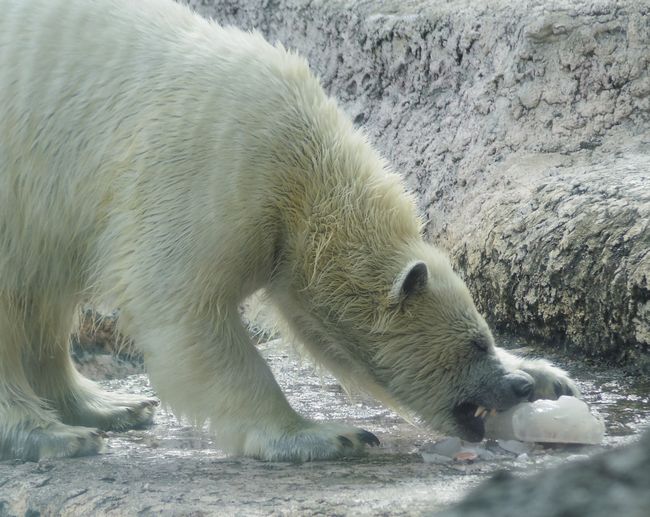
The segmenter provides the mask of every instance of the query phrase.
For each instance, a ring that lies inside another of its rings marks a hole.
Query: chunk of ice
[[[431,452],[445,456],[452,457],[461,450],[462,444],[460,438],[456,437],[447,437],[435,443],[431,448]]]
[[[448,463],[452,461],[451,457],[429,452],[422,452],[421,455],[425,463],[432,463],[441,464]]]
[[[515,462],[520,463],[526,463],[531,460],[530,459],[529,455],[526,453],[524,453],[519,455],[515,458]]]
[[[574,454],[567,456],[564,461],[568,462],[575,461],[581,461],[585,460],[589,458],[589,455],[583,454]]]
[[[534,449],[535,445],[529,442],[524,442],[517,440],[504,440],[500,439],[496,441],[500,447],[505,450],[512,453],[517,454],[530,453]]]
[[[507,440],[513,439],[528,442],[598,444],[603,441],[605,428],[602,420],[596,416],[591,414],[586,403],[574,397],[562,396],[557,401],[547,400],[538,400],[532,403],[521,403],[507,411],[499,413],[486,419],[486,437]]]
[[[496,458],[496,455],[477,443],[464,442],[457,437],[446,437],[433,444],[425,445],[420,451],[423,460],[428,463],[446,463],[453,460],[458,462],[469,461],[476,461],[477,459],[490,460]]]

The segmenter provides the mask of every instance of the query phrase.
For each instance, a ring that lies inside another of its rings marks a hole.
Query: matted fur
[[[310,354],[341,379],[417,416],[428,426],[463,434],[469,431],[455,412],[466,403],[504,409],[522,398],[512,392],[515,382],[528,387],[533,380],[515,366],[539,378],[536,395],[548,395],[554,384],[571,393],[576,389],[561,371],[545,364],[528,363],[496,350],[486,323],[476,311],[468,291],[439,251],[422,241],[415,204],[383,160],[323,90],[303,59],[255,34],[219,26],[168,0],[0,0],[0,453],[0,457],[40,458],[98,452],[103,441],[94,428],[121,429],[148,423],[152,415],[152,401],[104,393],[74,370],[68,354],[68,341],[76,307],[84,298],[120,309],[121,331],[142,350],[152,382],[163,400],[178,413],[199,421],[209,419],[220,445],[233,452],[268,459],[297,460],[329,458],[356,451],[374,440],[369,434],[343,424],[308,421],[292,410],[242,324],[237,307],[244,298],[262,287]],[[422,262],[414,289],[402,284],[414,262]]]

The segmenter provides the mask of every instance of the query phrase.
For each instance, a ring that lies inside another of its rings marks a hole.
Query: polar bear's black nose
[[[512,375],[511,381],[511,385],[512,389],[517,397],[521,399],[529,399],[533,392],[534,388],[534,381],[532,377],[524,372],[519,372],[516,374]]]

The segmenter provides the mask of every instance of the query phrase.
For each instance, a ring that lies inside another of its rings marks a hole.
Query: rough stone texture
[[[650,431],[638,443],[593,457],[588,461],[581,461],[546,471],[525,479],[516,478],[506,472],[495,477],[470,494],[458,505],[452,509],[435,515],[439,517],[482,517],[488,515],[498,515],[502,517],[518,517],[524,515],[528,517],[609,517],[616,515],[631,517],[647,517],[650,510]]]
[[[0,461],[0,517],[51,515],[278,515],[419,515],[457,501],[460,495],[486,478],[498,467],[494,461],[474,464],[431,465],[423,462],[416,448],[433,435],[408,424],[378,404],[361,401],[350,402],[332,377],[319,378],[311,368],[293,359],[277,343],[262,346],[262,351],[293,406],[304,415],[313,418],[342,420],[368,429],[380,436],[384,444],[363,458],[301,464],[262,462],[257,460],[228,457],[216,447],[207,431],[179,421],[163,408],[156,414],[154,426],[150,429],[108,434],[106,452],[100,456],[32,462]],[[103,382],[107,389],[152,395],[145,375]],[[82,361],[82,372],[97,372],[94,362]],[[498,465],[514,468],[511,459]],[[566,452],[548,458],[560,461]]]
[[[525,458],[502,451],[493,457],[470,462],[454,460],[444,464],[425,463],[419,453],[430,449],[432,440],[440,437],[404,422],[388,410],[370,401],[348,399],[332,376],[319,377],[308,365],[298,362],[276,340],[259,346],[293,407],[309,418],[341,420],[370,430],[380,438],[383,446],[371,449],[365,458],[309,463],[298,465],[228,457],[216,447],[207,431],[179,421],[163,408],[155,416],[155,425],[149,429],[108,433],[106,453],[92,457],[28,462],[0,461],[0,517],[104,515],[275,515],[358,515],[419,516],[446,508],[501,468],[520,476],[612,447],[620,447],[638,438],[639,431],[650,422],[649,385],[635,383],[621,370],[584,368],[577,363],[567,365],[589,403],[605,417],[609,434],[602,446],[539,447]],[[109,368],[102,385],[111,390],[153,395],[145,374],[113,379],[124,367],[117,359],[112,372]],[[103,374],[96,368],[97,358],[82,357],[81,369],[84,374]],[[87,340],[105,346],[111,333],[101,330]],[[103,365],[111,356],[96,354]],[[635,463],[622,465],[636,474]]]
[[[650,85],[650,6],[647,1],[581,0],[513,0],[484,3],[461,0],[442,2],[383,0],[185,0],[203,14],[244,28],[257,28],[272,41],[278,41],[306,56],[324,84],[418,194],[430,238],[446,249],[472,289],[481,308],[497,326],[615,361],[648,365],[650,342]]]

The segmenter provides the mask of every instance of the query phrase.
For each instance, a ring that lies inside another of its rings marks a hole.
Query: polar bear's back
[[[179,236],[175,246],[182,247],[181,237],[190,225],[201,233],[201,222],[188,220],[201,210],[224,218],[217,236],[214,228],[205,228],[214,242],[227,243],[232,235],[244,234],[259,226],[261,203],[251,203],[245,214],[237,204],[243,199],[262,199],[273,188],[263,182],[273,176],[259,165],[271,163],[269,153],[282,154],[278,141],[291,145],[296,139],[278,133],[292,125],[279,119],[296,117],[296,96],[307,98],[298,104],[307,109],[326,98],[303,60],[266,42],[261,36],[219,26],[168,0],[0,0],[0,221],[0,252],[12,277],[25,279],[39,268],[49,282],[54,277],[39,258],[47,252],[54,264],[69,264],[71,269],[85,270],[101,267],[89,260],[88,250],[121,250],[127,256],[127,242],[138,242],[132,228],[149,226],[165,234]],[[122,263],[121,257],[106,257],[104,263]]]
[[[69,132],[74,125],[81,131],[112,132],[112,150],[120,144],[119,137],[130,139],[145,126],[155,129],[155,123],[164,119],[166,130],[194,128],[196,134],[218,120],[215,115],[239,112],[279,88],[269,83],[287,80],[287,70],[293,68],[303,81],[310,75],[302,60],[268,44],[261,36],[219,26],[192,13],[189,9],[170,0],[0,0],[0,71],[0,112],[3,124],[16,139],[13,143],[45,141],[48,135],[58,135],[57,130]]]

